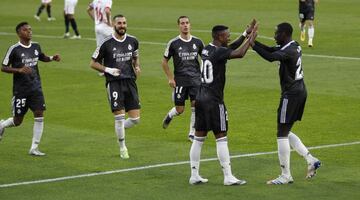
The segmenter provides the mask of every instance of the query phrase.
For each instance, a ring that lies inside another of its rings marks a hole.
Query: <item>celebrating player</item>
[[[190,125],[188,137],[191,142],[194,136],[195,130],[194,126],[195,120],[195,98],[200,82],[200,76],[199,57],[204,46],[202,41],[198,38],[191,35],[190,31],[191,27],[190,21],[187,16],[180,16],[177,20],[180,32],[180,35],[169,41],[169,42],[165,50],[164,57],[162,63],[162,67],[168,79],[169,86],[173,89],[173,98],[175,102],[175,106],[168,112],[163,121],[163,129],[167,128],[169,124],[174,117],[183,113],[185,105],[185,100],[190,97],[191,105],[191,112]],[[174,63],[174,76],[170,71],[168,63],[171,57],[173,57]]]
[[[233,176],[231,169],[227,135],[228,127],[228,119],[227,110],[224,101],[225,73],[227,60],[244,57],[249,47],[251,42],[255,41],[257,26],[254,19],[248,29],[244,31],[243,35],[229,45],[230,37],[230,32],[227,26],[220,25],[214,26],[212,32],[213,42],[206,46],[203,50],[201,55],[202,59],[201,74],[201,84],[195,100],[196,119],[195,123],[196,133],[190,151],[190,158],[191,176],[189,180],[189,184],[207,183],[208,179],[203,178],[199,175],[200,159],[201,149],[207,135],[208,131],[213,131],[216,139],[216,143],[217,155],[223,170],[224,178],[224,185],[241,185],[246,184],[246,180],[240,180]],[[246,35],[250,38],[244,42]],[[244,44],[240,47],[242,43]]]
[[[105,73],[107,90],[111,108],[115,118],[115,130],[118,137],[120,148],[120,157],[124,159],[129,158],[128,151],[125,142],[125,128],[130,128],[140,122],[140,104],[136,82],[136,77],[140,74],[139,51],[139,44],[137,39],[133,36],[126,34],[127,28],[127,23],[126,18],[122,15],[117,15],[113,17],[114,34],[106,38],[96,49],[92,57],[90,66],[97,71]],[[128,112],[128,119],[125,120],[125,113]]]
[[[313,157],[301,141],[291,130],[291,129],[296,121],[301,120],[304,109],[307,96],[307,91],[304,82],[301,55],[302,55],[301,48],[297,42],[292,39],[293,27],[288,23],[282,23],[277,26],[274,38],[279,46],[275,47],[269,47],[259,42],[255,41],[252,45],[254,50],[262,57],[268,61],[280,61],[279,73],[281,88],[281,97],[277,117],[277,133],[278,155],[282,172],[279,177],[267,182],[267,184],[286,184],[294,182],[290,171],[290,146],[306,159],[308,166],[307,179],[315,176],[317,170],[321,164],[317,158]]]
[[[6,128],[18,126],[22,123],[24,116],[30,108],[34,115],[34,123],[32,144],[29,153],[30,155],[43,156],[46,154],[39,150],[38,146],[40,142],[43,132],[45,103],[43,94],[38,66],[38,60],[45,62],[55,61],[60,62],[60,57],[58,54],[48,57],[42,51],[39,44],[31,41],[32,37],[32,30],[30,25],[26,22],[21,22],[16,27],[16,31],[20,41],[9,48],[3,61],[1,70],[4,72],[13,74],[13,101],[12,99],[13,117],[0,121],[0,141]]]
[[[311,47],[313,46],[314,28],[314,21],[315,7],[315,3],[319,2],[317,1],[319,0],[299,0],[299,15],[300,23],[301,35],[300,37],[301,41],[305,41],[305,32],[306,34],[305,28],[307,22],[308,25],[308,46]]]

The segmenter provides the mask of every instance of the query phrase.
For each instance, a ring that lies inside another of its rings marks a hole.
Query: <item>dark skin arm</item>
[[[239,37],[230,44],[229,45],[228,47],[231,49],[235,50],[235,49],[239,48],[246,38],[246,37],[242,35]],[[248,36],[252,31],[256,23],[256,21],[254,18],[249,25],[247,27],[246,32]]]
[[[1,71],[7,73],[11,73],[16,74],[14,73],[26,74],[30,74],[32,73],[32,69],[29,67],[24,65],[23,67],[19,68],[15,68],[8,66],[2,65]],[[59,62],[61,59],[59,54],[54,54],[56,55],[52,56],[52,60],[51,57],[45,55],[41,56],[40,60],[44,62],[48,62],[55,61]]]
[[[228,58],[232,59],[235,58],[240,58],[244,57],[246,53],[249,48],[251,43],[254,43],[255,38],[256,40],[257,34],[258,24],[256,24],[253,29],[249,36],[249,37],[241,47],[231,52],[230,57]]]
[[[262,44],[258,42],[255,42],[252,48],[253,48],[253,50],[257,52],[261,57],[270,62],[282,60],[282,58],[283,58],[281,54],[274,53],[274,49]]]

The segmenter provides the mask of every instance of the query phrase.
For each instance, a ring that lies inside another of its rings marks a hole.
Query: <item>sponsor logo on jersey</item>
[[[182,46],[181,48],[180,46],[178,50],[182,50]]]
[[[114,51],[118,50],[114,47],[113,50]]]
[[[24,57],[26,55],[23,53],[22,52],[21,57]]]

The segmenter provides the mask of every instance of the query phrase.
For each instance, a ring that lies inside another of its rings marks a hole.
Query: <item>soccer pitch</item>
[[[141,124],[126,131],[126,140],[130,156],[128,160],[120,159],[113,123],[113,118],[107,101],[103,78],[99,77],[89,66],[91,56],[95,48],[94,26],[86,12],[88,1],[80,0],[76,9],[76,18],[82,40],[61,39],[64,33],[63,0],[53,0],[52,12],[57,21],[48,22],[44,11],[40,23],[33,18],[41,0],[2,0],[0,10],[0,54],[2,60],[9,46],[18,42],[14,27],[21,21],[28,21],[33,28],[33,41],[39,42],[44,52],[49,55],[61,53],[62,62],[38,63],[47,107],[45,114],[45,127],[40,149],[48,154],[44,157],[33,157],[26,154],[31,144],[33,119],[29,111],[20,127],[6,129],[5,135],[0,144],[0,199],[199,199],[360,199],[360,175],[360,93],[359,12],[360,2],[356,0],[340,1],[336,0],[320,1],[316,8],[314,48],[309,48],[303,42],[303,68],[308,91],[308,100],[302,122],[297,122],[293,130],[311,150],[312,154],[320,159],[323,164],[315,178],[309,181],[305,179],[306,162],[293,151],[291,155],[291,169],[295,184],[279,186],[269,186],[264,183],[269,179],[275,178],[280,172],[276,150],[276,111],[280,95],[280,91],[277,63],[266,62],[250,50],[244,59],[228,61],[225,100],[229,115],[229,145],[234,175],[249,182],[244,186],[226,187],[222,185],[223,177],[216,155],[214,136],[210,133],[203,147],[200,173],[210,181],[206,184],[195,186],[188,185],[190,171],[188,162],[191,143],[187,139],[190,110],[187,104],[185,114],[174,119],[167,130],[161,128],[162,118],[172,106],[171,91],[160,65],[166,43],[178,34],[176,20],[179,15],[189,15],[192,25],[192,34],[202,39],[205,44],[211,41],[210,30],[214,24],[224,24],[229,26],[234,40],[254,17],[260,22],[258,40],[269,45],[275,44],[272,40],[274,28],[279,22],[288,21],[294,26],[294,39],[299,41],[298,17],[298,2],[281,0],[239,0],[217,1],[213,0],[181,1],[147,0],[129,1],[113,0],[112,14],[124,14],[128,21],[128,33],[137,37],[140,42],[140,62],[143,72],[137,81],[141,102]],[[12,75],[0,73],[0,120],[11,115]]]

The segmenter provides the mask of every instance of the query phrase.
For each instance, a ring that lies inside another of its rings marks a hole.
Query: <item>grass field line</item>
[[[303,56],[313,57],[322,58],[336,59],[345,60],[360,60],[360,57],[349,57],[341,56],[325,55],[307,54],[303,54]],[[32,36],[40,38],[57,39],[63,39],[63,37],[61,36],[40,35],[39,35],[36,35],[38,34]],[[144,41],[140,41],[140,44],[157,45],[167,46],[167,43],[156,42]],[[17,34],[14,33],[2,32],[0,32],[0,35],[9,35],[13,36]],[[95,38],[81,38],[81,40],[91,41],[95,41]],[[254,52],[253,50],[250,51]]]
[[[172,166],[176,166],[180,165],[189,164],[189,161],[178,161],[180,162],[175,162],[163,163],[151,165],[137,167],[122,169],[108,171],[92,173],[84,174],[69,176],[54,178],[46,179],[31,181],[19,182],[6,184],[2,184],[1,183],[0,188],[7,188],[24,185],[29,185],[42,183],[46,183],[62,181],[81,178],[98,176],[103,175],[114,174],[134,171],[138,171],[157,168]],[[332,148],[344,146],[356,145],[360,144],[360,141],[357,141],[353,142],[336,144],[322,145],[310,147],[307,149],[315,149]],[[254,153],[242,154],[231,156],[232,159],[236,158],[247,157],[252,157],[264,155],[277,154],[277,151],[272,151],[268,152],[260,152]],[[201,162],[205,162],[214,161],[218,160],[218,158],[209,158],[207,159],[202,159]]]

